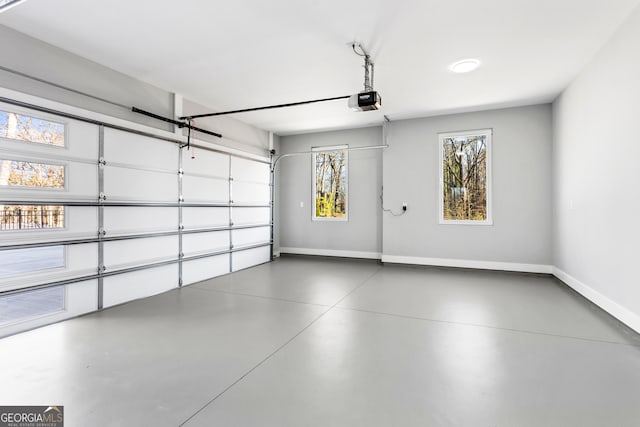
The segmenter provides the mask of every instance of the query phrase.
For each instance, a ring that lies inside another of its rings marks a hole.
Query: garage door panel
[[[238,204],[251,204],[268,205],[270,201],[270,188],[268,185],[262,184],[239,182],[234,181],[232,198],[234,202]]]
[[[266,224],[270,223],[270,208],[248,208],[234,207],[232,210],[232,217],[234,225]]]
[[[107,236],[148,233],[148,232],[177,231],[177,224],[179,215],[177,207],[104,207],[104,228]]]
[[[197,176],[191,176],[185,175],[183,178],[183,186],[182,190],[185,203],[196,202],[221,203],[225,204],[229,202],[229,183],[227,179],[213,178],[208,178]]]
[[[211,177],[228,178],[229,174],[229,155],[220,153],[207,151],[192,147],[190,150],[183,149],[182,154],[182,165],[185,175],[201,175]]]
[[[178,258],[178,236],[165,236],[158,237],[116,241],[109,241],[104,243],[104,263],[109,271],[115,269],[124,268]]]
[[[269,262],[270,258],[270,248],[266,246],[264,247],[258,248],[236,252],[232,254],[232,263],[234,272],[240,270],[264,263]]]
[[[178,264],[148,269],[135,272],[112,276],[104,278],[104,283],[103,287],[104,291],[103,301],[104,307],[108,307],[133,300],[150,296],[165,292],[178,286]]]
[[[118,163],[152,169],[160,169],[177,172],[179,149],[177,144],[145,136],[138,135],[128,132],[107,128],[104,131],[104,158],[108,165],[111,163]]]
[[[177,175],[172,174],[117,167],[111,167],[107,166],[104,171],[105,189],[105,194],[107,198],[107,202],[112,201],[132,201],[155,202],[170,202],[177,203],[178,199],[178,182]]]
[[[196,255],[205,253],[228,250],[230,240],[229,231],[222,231],[194,234],[187,234],[183,236],[183,251],[186,256]]]
[[[267,184],[268,185],[270,181],[270,167],[268,164],[241,158],[233,157],[231,161],[231,169],[234,180],[242,182],[251,182]]]
[[[230,272],[230,253],[222,255],[184,262],[183,267],[183,284],[187,285],[199,282],[208,279],[220,276]]]
[[[247,229],[232,230],[232,240],[234,247],[243,246],[247,246],[256,244],[267,243],[270,241],[270,227],[267,226],[263,227]]]

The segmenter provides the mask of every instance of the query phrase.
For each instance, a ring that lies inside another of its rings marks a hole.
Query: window
[[[65,247],[61,245],[57,246],[51,246],[32,248],[0,250],[0,277],[13,276],[15,275],[65,267]]]
[[[56,189],[60,189],[64,188],[65,180],[65,167],[61,165],[55,165],[23,161],[0,159],[0,186],[21,187],[42,187]]]
[[[348,219],[347,206],[348,184],[348,146],[344,146],[324,147],[312,148],[313,192],[313,220],[340,220],[345,221]]]
[[[65,126],[64,124],[12,112],[0,111],[0,137],[61,147],[65,147]]]
[[[0,231],[32,229],[55,229],[64,228],[65,224],[64,206],[60,205],[43,206],[29,205],[0,205]]]
[[[65,309],[65,287],[56,287],[0,297],[0,325],[12,323],[62,311]]]
[[[440,158],[440,178],[441,188],[439,196],[440,200],[440,224],[475,224],[488,225],[492,224],[491,213],[491,141],[492,131],[488,129],[475,131],[439,134]]]

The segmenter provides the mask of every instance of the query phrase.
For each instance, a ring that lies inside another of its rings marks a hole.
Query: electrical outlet
[[[304,208],[304,202],[302,201],[299,202],[299,207],[302,208]]]

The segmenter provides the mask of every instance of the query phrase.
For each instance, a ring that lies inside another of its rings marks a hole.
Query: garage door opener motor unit
[[[370,56],[360,44],[355,42],[351,44],[354,52],[360,56],[364,57],[365,64],[364,65],[365,70],[364,83],[364,90],[357,94],[350,96],[348,103],[349,108],[355,111],[366,111],[377,110],[381,108],[382,102],[379,93],[373,90],[374,65],[371,61]]]

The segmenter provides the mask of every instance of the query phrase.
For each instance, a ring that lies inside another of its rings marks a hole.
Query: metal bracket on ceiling
[[[168,118],[143,110],[136,107],[132,107],[130,111],[137,113],[162,121],[173,124],[179,128],[188,128],[188,140],[186,146],[190,146],[190,135],[192,130],[217,137],[222,138],[222,134],[194,126],[192,124],[192,118],[188,117],[182,118],[181,116],[180,120],[176,120]]]
[[[188,127],[187,139],[187,143],[185,144],[180,145],[180,147],[178,148],[182,149],[186,147],[188,149],[190,149],[191,132],[193,125],[193,121],[191,120],[189,120]]]
[[[364,83],[364,92],[368,92],[373,91],[374,75],[374,64],[371,60],[370,55],[360,43],[354,41],[352,44],[352,48],[355,53],[359,56],[364,57],[365,64],[364,65],[365,70]]]

